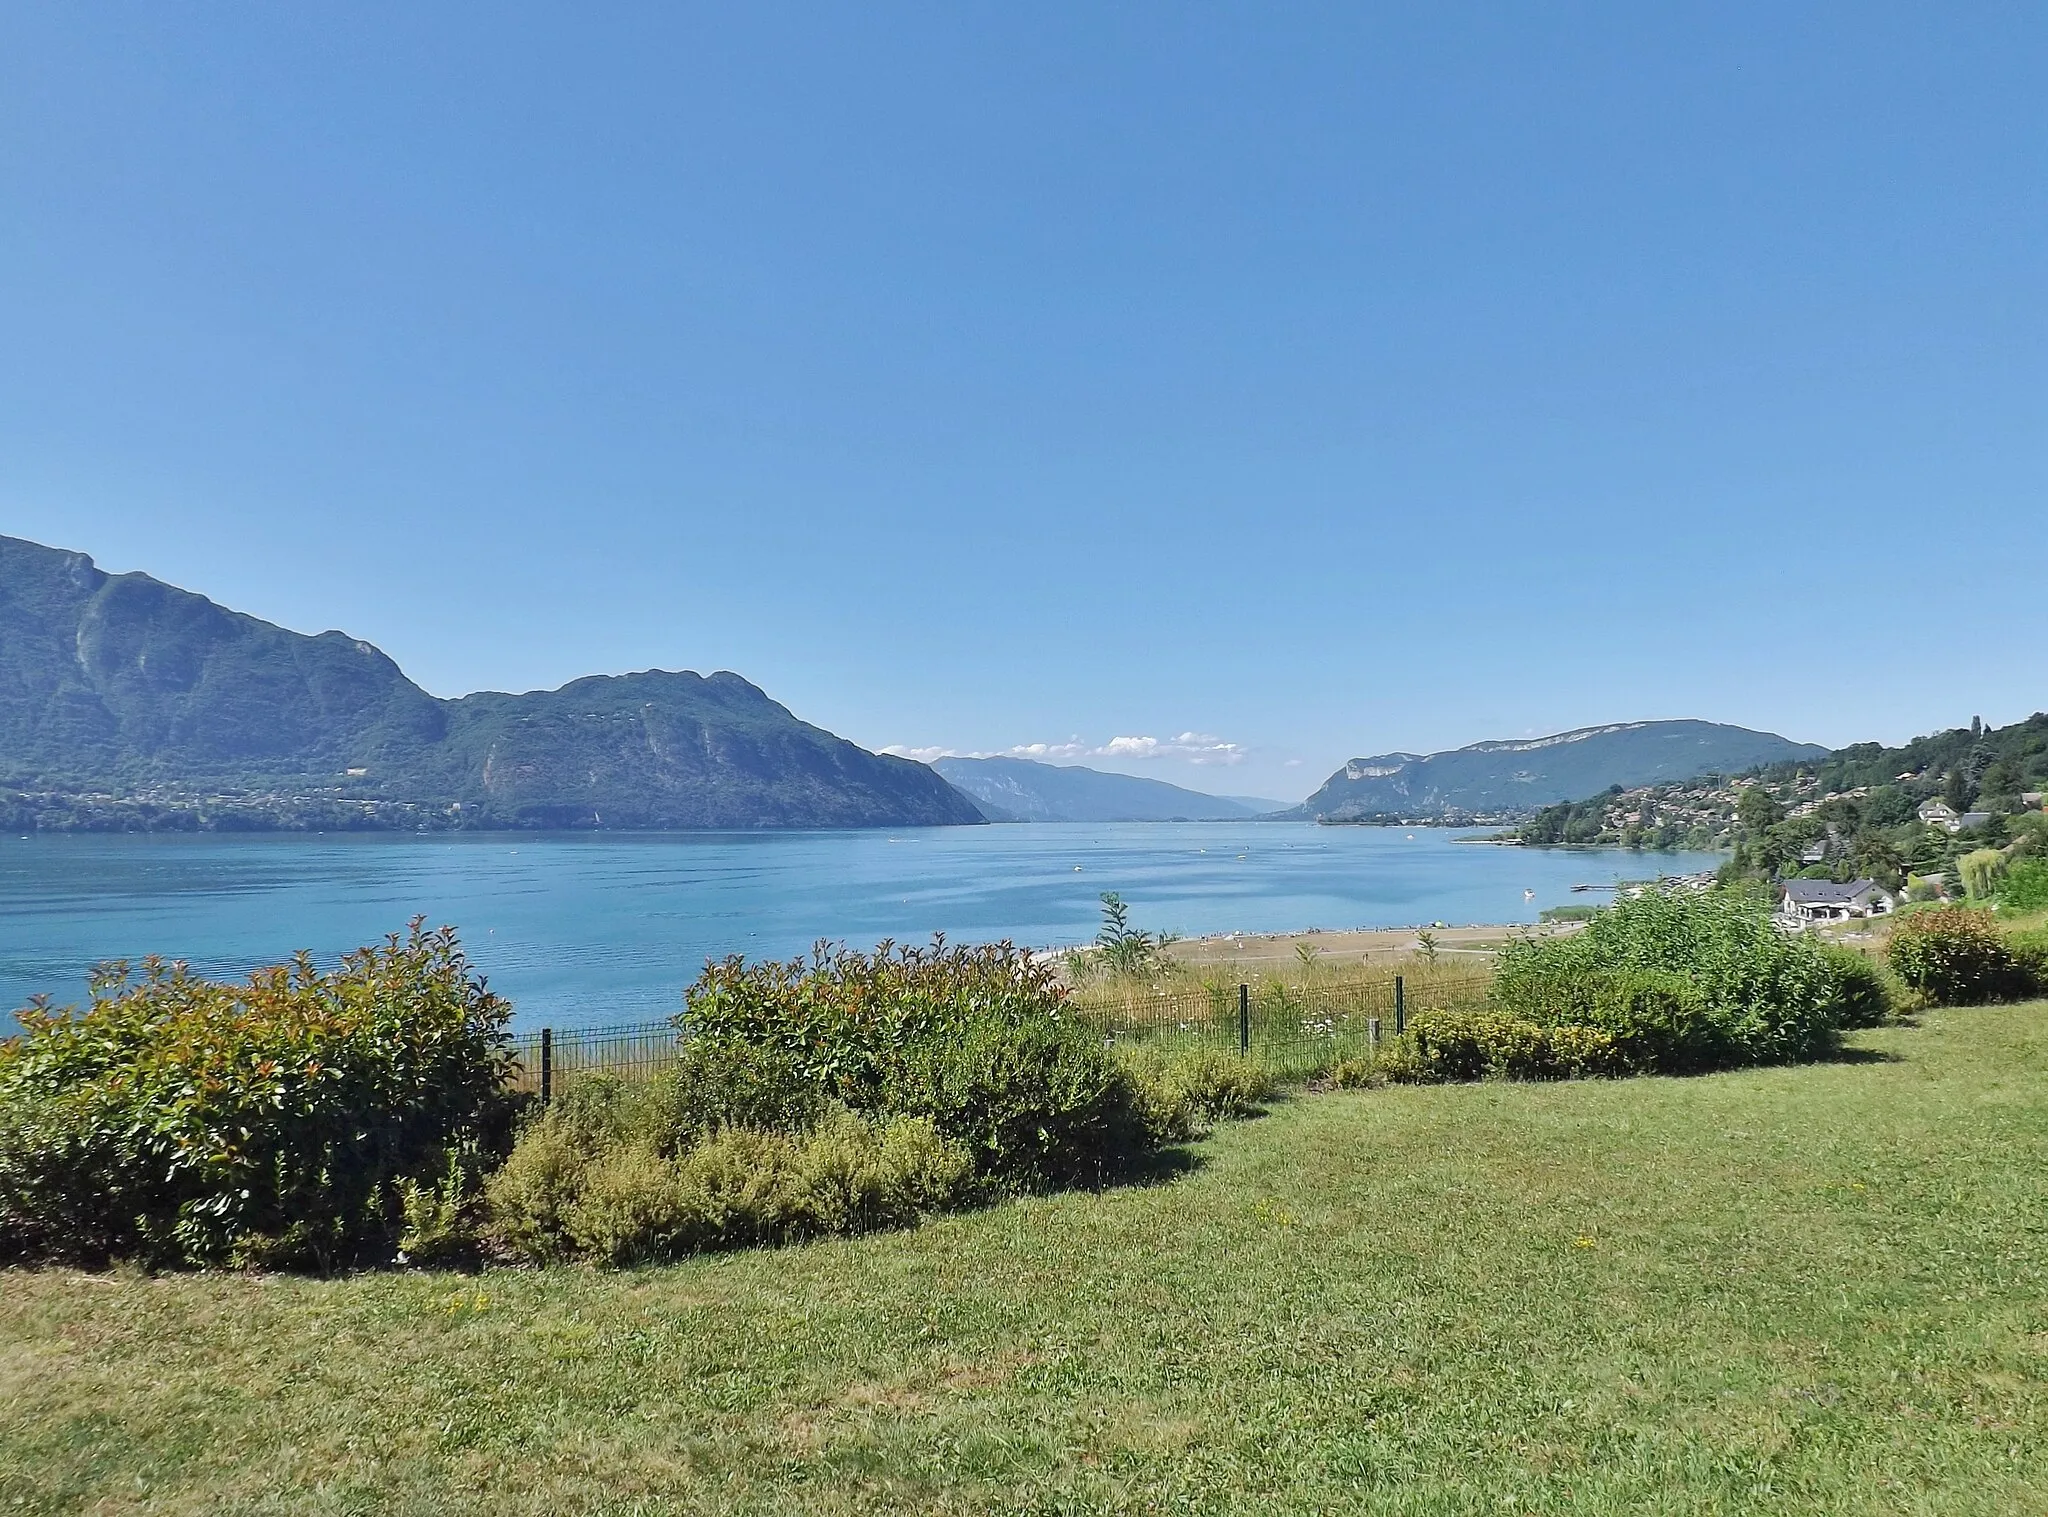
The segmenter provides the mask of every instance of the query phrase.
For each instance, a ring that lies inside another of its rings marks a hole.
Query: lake
[[[1132,904],[1135,924],[1192,937],[1219,933],[1534,921],[1542,907],[1572,902],[1571,885],[1713,869],[1720,855],[1515,849],[1459,842],[1457,831],[1246,822],[1178,824],[1036,824],[898,831],[609,834],[43,836],[0,838],[0,1006],[17,1007],[41,991],[63,1003],[83,998],[85,972],[98,960],[161,953],[208,975],[236,975],[305,947],[324,960],[402,926],[414,913],[457,926],[476,965],[517,1005],[519,1026],[573,1026],[668,1016],[707,956],[791,956],[823,936],[866,948],[882,938],[1010,939],[1036,947],[1086,942],[1097,928],[1099,894],[1117,890]]]

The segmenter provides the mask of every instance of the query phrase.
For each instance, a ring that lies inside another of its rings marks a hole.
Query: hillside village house
[[[1958,813],[1945,802],[1939,799],[1932,799],[1921,804],[1918,810],[1919,819],[1924,824],[1941,826],[1951,832],[1957,831]]]
[[[1779,915],[1789,925],[1800,927],[1815,923],[1884,916],[1896,908],[1896,897],[1869,879],[1840,883],[1822,880],[1795,879],[1786,882]]]

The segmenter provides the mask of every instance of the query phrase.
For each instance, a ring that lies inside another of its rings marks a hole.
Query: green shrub
[[[1120,1045],[1115,1053],[1130,1083],[1139,1123],[1149,1147],[1157,1148],[1187,1142],[1199,1134],[1204,1124],[1189,1093],[1173,1074],[1173,1061],[1147,1048]]]
[[[982,1177],[1005,1189],[1037,1190],[1075,1184],[1099,1184],[1128,1169],[1153,1147],[1136,1083],[1093,1033],[1068,1021],[1042,1016],[1021,1022],[993,1019],[971,1024],[957,1034],[930,1038],[909,1047],[884,1099],[888,1110],[931,1118],[940,1133],[968,1148]]]
[[[2006,945],[2028,983],[2028,993],[2048,993],[2048,927],[2029,931],[2011,933],[2006,936]]]
[[[1398,1078],[1439,1081],[1460,1081],[1487,1078],[1534,1080],[1584,1077],[1622,1072],[1626,1064],[1611,1034],[1602,1029],[1574,1024],[1547,1026],[1491,1009],[1427,1012],[1414,1019],[1409,1032],[1414,1068],[1402,1070]],[[1390,1070],[1383,1077],[1397,1078]]]
[[[1902,982],[1935,1005],[1972,1005],[2024,997],[2040,989],[2034,976],[1999,935],[1988,912],[1957,906],[1903,916],[1895,922],[1887,948],[1888,960]]]
[[[1183,1141],[1208,1124],[1254,1116],[1273,1095],[1276,1083],[1272,1070],[1260,1060],[1229,1050],[1208,1046],[1166,1055],[1142,1046],[1120,1046],[1117,1057],[1137,1084],[1147,1113],[1147,1124],[1162,1143]]]
[[[967,1036],[970,1028],[1045,1018],[1059,1014],[1066,996],[1051,967],[1006,943],[961,948],[936,939],[930,949],[902,948],[885,941],[872,955],[832,949],[821,942],[808,960],[753,962],[735,956],[709,966],[687,992],[681,1028],[689,1038],[770,1051],[788,1060],[799,1077],[819,1091],[858,1109],[872,1109],[914,1045]]]
[[[921,1217],[955,1207],[970,1196],[974,1173],[973,1158],[962,1146],[946,1141],[929,1118],[897,1117],[878,1123],[844,1111],[815,1130],[795,1153],[792,1229],[802,1235],[848,1235],[912,1225]]]
[[[2048,908],[2048,857],[2026,856],[2015,860],[2009,867],[1999,891],[1999,900],[2002,907],[2010,912],[2029,913]]]
[[[1376,1089],[1389,1082],[1389,1075],[1381,1066],[1380,1059],[1372,1055],[1363,1055],[1341,1060],[1331,1067],[1327,1077],[1331,1085],[1339,1089]]]
[[[701,1037],[684,1042],[674,1066],[661,1083],[658,1099],[666,1104],[660,1141],[668,1152],[678,1152],[700,1137],[727,1127],[800,1132],[817,1125],[827,1102],[818,1083],[806,1077],[788,1054],[774,1047]]]
[[[1688,1073],[1716,1067],[1728,1061],[1726,1042],[1718,1026],[1707,1014],[1692,982],[1682,975],[1655,969],[1624,969],[1593,974],[1586,979],[1587,1000],[1574,1019],[1606,1033],[1613,1043],[1617,1058],[1631,1070],[1643,1072]]]
[[[96,1264],[116,1255],[136,1253],[137,1218],[146,1215],[157,1194],[152,1175],[131,1162],[121,1134],[106,1120],[89,1091],[48,1094],[30,1089],[13,1091],[0,1101],[0,1262],[47,1259]]]
[[[481,1263],[485,1250],[483,1194],[479,1176],[484,1166],[484,1155],[472,1144],[450,1152],[439,1179],[400,1179],[398,1189],[403,1225],[397,1245],[400,1258],[407,1263],[428,1268],[469,1267]]]
[[[1701,892],[1652,890],[1619,900],[1570,937],[1518,940],[1499,955],[1494,1000],[1504,1010],[1537,1024],[1572,1023],[1607,1026],[1625,1055],[1640,1067],[1677,1070],[1792,1061],[1820,1056],[1833,1046],[1838,1031],[1839,971],[1814,941],[1781,931],[1772,920],[1771,903],[1761,895],[1736,888]]]
[[[723,1212],[710,1224],[696,1194],[685,1185],[678,1165],[643,1142],[633,1141],[594,1157],[578,1175],[574,1191],[560,1211],[560,1242],[537,1258],[576,1253],[616,1266],[671,1258],[702,1245],[705,1233],[733,1227],[730,1214]],[[778,1171],[755,1163],[763,1154],[750,1150],[745,1183],[756,1193],[778,1194],[784,1181]],[[712,1140],[723,1145],[728,1137],[749,1139],[749,1150],[769,1149],[777,1157],[786,1146],[784,1139],[737,1132]],[[739,1241],[753,1241],[758,1234],[750,1227]]]
[[[498,1232],[518,1253],[540,1262],[579,1256],[614,1266],[659,1261],[698,1252],[908,1226],[923,1216],[959,1207],[975,1196],[972,1158],[959,1146],[945,1141],[928,1120],[901,1117],[876,1122],[841,1108],[802,1134],[723,1126],[679,1154],[665,1154],[641,1136],[626,1136],[609,1149],[588,1156],[565,1193],[548,1192],[549,1211],[528,1216],[516,1214],[536,1193],[500,1187],[492,1192]],[[558,1135],[540,1122],[523,1134],[508,1171],[530,1145],[551,1146]]]
[[[1893,1019],[1896,1000],[1892,985],[1882,966],[1870,957],[1846,945],[1822,944],[1820,950],[1834,971],[1836,987],[1835,1004],[1835,1022],[1842,1029],[1866,1029],[1884,1025]]]
[[[1197,1116],[1208,1121],[1236,1120],[1255,1115],[1273,1095],[1276,1081],[1270,1068],[1256,1058],[1215,1048],[1202,1048],[1179,1055],[1169,1066],[1170,1076],[1186,1094]]]
[[[415,920],[408,935],[349,955],[335,973],[321,974],[306,955],[233,984],[206,981],[156,959],[96,973],[85,1010],[50,1011],[41,1003],[20,1014],[25,1034],[0,1047],[0,1234],[19,1255],[94,1261],[127,1255],[162,1264],[251,1264],[315,1268],[389,1256],[402,1223],[400,1183],[438,1183],[448,1152],[494,1125],[510,1058],[503,1029],[510,1007],[471,975],[452,931],[429,933]]]

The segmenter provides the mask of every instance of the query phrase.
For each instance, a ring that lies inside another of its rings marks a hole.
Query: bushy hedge
[[[979,1025],[1014,1025],[1024,1020],[1058,1016],[1065,1006],[1065,992],[1052,968],[1007,942],[972,946],[948,945],[941,936],[925,949],[884,941],[871,955],[819,943],[808,959],[751,961],[735,955],[711,964],[687,991],[683,1029],[689,1037],[778,1053],[821,1090],[855,1108],[873,1106],[912,1048],[935,1040],[958,1039]]]
[[[1573,937],[1516,941],[1501,956],[1491,1003],[1485,1009],[1423,1010],[1411,1019],[1409,1031],[1369,1057],[1344,1062],[1332,1074],[1338,1086],[1489,1079],[1547,1080],[1652,1073],[1680,1074],[1822,1056],[1842,1030],[1880,1025],[1892,1016],[1893,994],[1882,968],[1854,950],[1785,934],[1771,922],[1769,902],[1747,893],[1650,892],[1618,901]]]
[[[1999,889],[1999,902],[2007,911],[2029,913],[2048,908],[2048,858],[2037,856],[2021,856],[2009,865]]]
[[[614,1265],[661,1260],[695,1252],[899,1227],[968,1202],[975,1192],[971,1154],[942,1137],[927,1118],[868,1118],[838,1106],[796,1129],[727,1124],[694,1132],[676,1116],[676,1081],[636,1088],[600,1075],[581,1080],[529,1121],[505,1164],[488,1182],[489,1225],[500,1247],[537,1262],[583,1257]]]
[[[736,957],[712,964],[687,992],[681,1032],[709,1058],[740,1065],[770,1060],[812,1098],[876,1117],[927,1117],[944,1136],[967,1147],[985,1184],[1015,1190],[1101,1181],[1129,1168],[1157,1145],[1129,1071],[1112,1058],[1099,1036],[1077,1024],[1054,970],[1008,943],[957,947],[938,937],[928,949],[882,943],[872,955],[818,946],[808,960],[751,963]]]
[[[93,1262],[124,1256],[159,1264],[265,1264],[316,1268],[389,1255],[404,1221],[406,1187],[440,1185],[456,1150],[477,1145],[503,1117],[508,1005],[473,976],[452,931],[429,932],[416,920],[407,934],[349,955],[334,973],[320,973],[306,955],[233,983],[208,981],[175,964],[112,965],[93,977],[88,1007],[53,1011],[41,1003],[20,1014],[25,1033],[0,1047],[0,1255]]]
[[[585,1078],[528,1123],[488,1190],[488,1227],[499,1246],[534,1260],[580,1257],[621,1264],[708,1250],[899,1226],[999,1194],[1103,1183],[1129,1172],[1206,1121],[1244,1113],[1271,1089],[1264,1072],[1236,1058],[1229,1074],[1198,1056],[1169,1060],[1120,1058],[1073,1015],[1055,978],[1008,944],[953,949],[938,941],[928,950],[883,946],[872,955],[818,950],[807,962],[752,964],[733,958],[711,966],[687,995],[683,1052],[673,1072],[639,1087]]]
[[[1787,934],[1774,924],[1768,899],[1746,890],[1651,890],[1619,900],[1572,936],[1512,943],[1500,956],[1494,999],[1499,1009],[1540,1026],[1582,1025],[1610,1033],[1631,1068],[1675,1072],[1788,1062],[1826,1055],[1843,1029],[1883,1020],[1888,1011],[1883,981],[1803,935]]]
[[[1904,915],[1894,923],[1887,949],[1889,963],[1902,981],[1931,1004],[1957,1006],[2023,999],[2048,989],[2025,940],[2010,942],[2001,936],[1988,912],[1967,907],[1956,906]]]

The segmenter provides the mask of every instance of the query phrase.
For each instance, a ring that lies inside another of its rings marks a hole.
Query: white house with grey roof
[[[1890,914],[1896,908],[1896,897],[1869,879],[1840,883],[1822,880],[1794,879],[1786,882],[1778,914],[1789,925],[1802,927],[1815,923],[1874,917]]]

